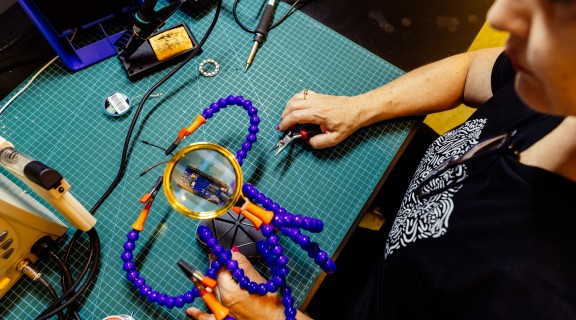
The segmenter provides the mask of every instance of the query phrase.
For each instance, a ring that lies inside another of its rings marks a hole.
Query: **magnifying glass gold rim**
[[[164,192],[168,202],[175,210],[188,217],[201,220],[208,219],[213,219],[222,215],[230,209],[239,199],[241,195],[241,189],[243,184],[242,179],[241,168],[234,155],[227,149],[217,144],[206,142],[196,142],[185,147],[175,154],[172,159],[168,162],[163,175],[163,184]],[[230,164],[234,171],[236,179],[236,185],[230,199],[225,205],[214,211],[196,212],[190,209],[177,200],[172,189],[171,178],[172,172],[179,160],[192,152],[198,150],[210,150],[220,153]]]

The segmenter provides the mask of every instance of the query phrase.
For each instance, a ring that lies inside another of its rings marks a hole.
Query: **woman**
[[[309,143],[316,148],[330,147],[340,142],[360,128],[377,122],[399,117],[426,114],[450,109],[462,103],[479,108],[465,123],[440,137],[429,147],[416,171],[388,234],[381,261],[372,271],[372,277],[353,307],[338,311],[342,318],[359,319],[413,319],[432,318],[459,319],[576,319],[576,278],[572,269],[576,259],[572,245],[576,239],[571,227],[576,221],[571,197],[576,196],[576,54],[576,0],[496,0],[488,13],[488,21],[492,27],[510,33],[502,55],[502,48],[486,49],[457,55],[417,69],[375,90],[353,97],[335,97],[307,91],[296,94],[287,104],[278,129],[284,130],[297,123],[319,124],[323,133],[312,138]],[[277,296],[253,296],[240,289],[227,271],[221,271],[218,279],[220,300],[240,319],[284,319],[283,308]],[[262,279],[240,253],[233,254],[256,282]],[[191,307],[186,313],[198,320],[213,319],[211,315]],[[296,317],[301,320],[310,318],[299,311]],[[327,310],[338,306],[328,305]]]

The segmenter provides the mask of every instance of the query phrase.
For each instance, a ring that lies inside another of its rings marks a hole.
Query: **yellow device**
[[[38,258],[29,252],[31,248],[38,239],[48,236],[55,240],[67,231],[67,227],[54,215],[50,211],[2,174],[0,174],[0,300],[22,275],[18,268],[19,263],[28,260],[35,262]]]
[[[96,223],[96,219],[87,211],[69,191],[70,185],[62,176],[59,172],[36,160],[16,150],[12,144],[4,138],[0,137],[0,165],[23,182],[37,194],[49,203],[55,209],[74,227],[83,231],[88,231],[93,228]]]
[[[27,272],[30,268],[25,264],[29,261],[35,262],[38,258],[29,251],[40,238],[48,236],[55,240],[64,234],[68,227],[41,204],[6,177],[0,173],[0,299],[21,276],[23,272]],[[59,172],[40,162],[16,150],[12,144],[0,136],[0,165],[21,181],[63,216],[71,226],[83,231],[89,231],[95,226],[96,220],[69,191],[70,185]]]

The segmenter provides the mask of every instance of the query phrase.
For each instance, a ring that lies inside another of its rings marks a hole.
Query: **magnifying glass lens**
[[[217,145],[205,143],[190,145],[177,153],[166,168],[164,184],[168,200],[176,210],[190,217],[200,219],[207,219],[216,217],[222,214],[238,200],[241,184],[241,176],[239,166],[237,162],[229,151]]]

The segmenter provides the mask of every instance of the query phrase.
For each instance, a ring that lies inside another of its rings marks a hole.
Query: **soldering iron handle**
[[[269,29],[270,23],[272,19],[274,13],[276,0],[270,0],[266,6],[264,10],[263,14],[255,30],[255,34],[260,34],[264,37],[266,35]]]
[[[141,7],[136,14],[136,17],[143,22],[147,23],[151,21],[154,17],[157,0],[144,0]]]

